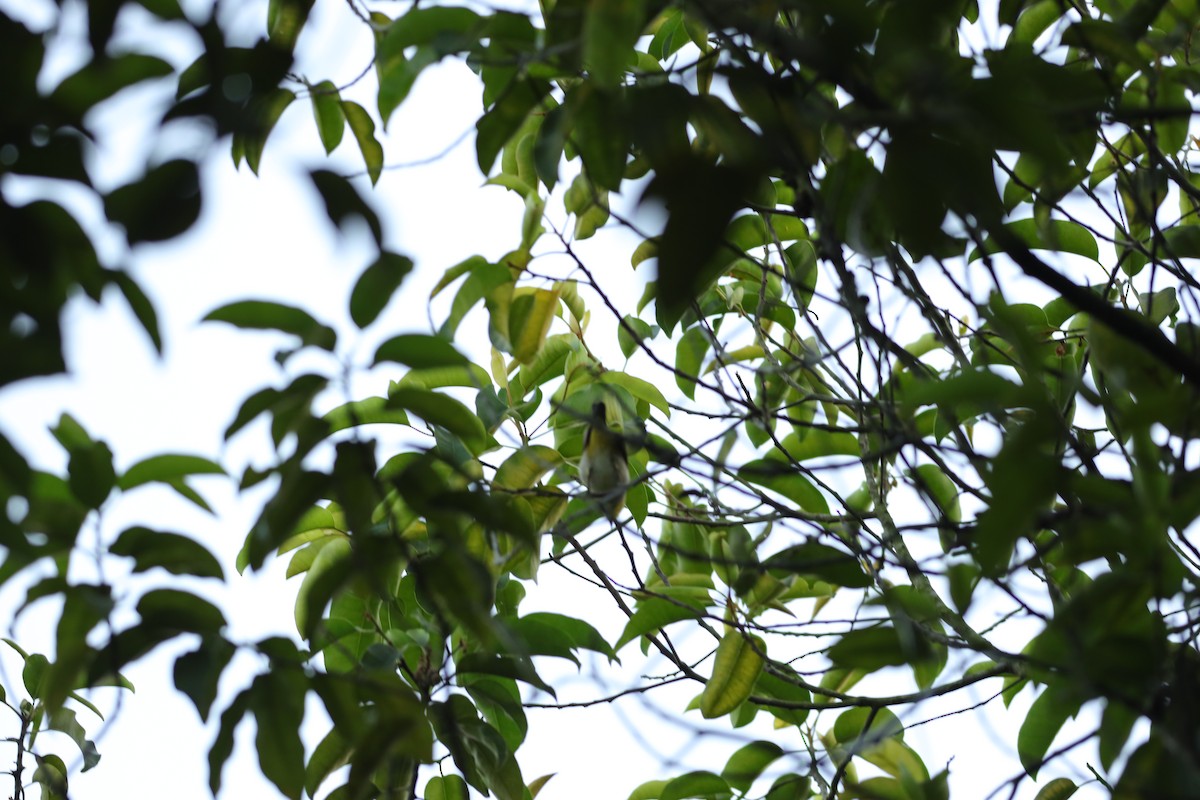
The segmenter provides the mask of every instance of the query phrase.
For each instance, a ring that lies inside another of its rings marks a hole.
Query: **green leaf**
[[[1043,763],[1043,759],[1063,724],[1077,713],[1081,705],[1077,691],[1069,687],[1051,685],[1046,688],[1033,703],[1028,712],[1018,734],[1017,749],[1021,763],[1030,777],[1035,779]]]
[[[739,792],[747,793],[754,782],[768,766],[783,756],[785,752],[778,744],[768,741],[758,740],[741,747],[730,757],[720,775],[731,788]]]
[[[1117,702],[1106,703],[1100,724],[1098,749],[1101,765],[1105,770],[1109,770],[1126,745],[1133,728],[1139,717],[1137,713],[1124,704]]]
[[[354,286],[350,300],[350,315],[355,324],[360,328],[365,328],[376,320],[414,266],[410,258],[382,250],[377,260],[366,268]]]
[[[513,490],[532,488],[543,475],[564,463],[562,456],[555,449],[541,445],[529,445],[519,449],[503,462],[497,470],[493,479],[493,485],[496,489]]]
[[[218,733],[208,754],[209,768],[209,787],[214,798],[218,795],[222,781],[222,769],[232,752],[234,743],[234,733],[239,723],[249,709],[251,698],[251,689],[245,689],[237,695],[221,715]]]
[[[763,800],[807,800],[810,796],[810,778],[806,775],[791,774],[781,776],[774,781]],[[881,796],[879,800],[887,800]]]
[[[159,566],[172,574],[223,579],[224,575],[220,563],[206,547],[185,536],[174,533],[156,531],[140,526],[135,526],[124,530],[110,548],[110,552],[115,555],[134,558],[134,572],[144,572]]]
[[[1033,800],[1066,800],[1072,796],[1078,788],[1072,780],[1065,778],[1058,778],[1050,782],[1040,789]]]
[[[383,233],[380,218],[347,179],[328,170],[315,170],[310,173],[310,178],[323,200],[327,216],[339,229],[345,232],[347,220],[356,217],[362,220],[370,230],[376,245],[383,251]]]
[[[440,426],[459,437],[473,453],[480,453],[487,449],[491,440],[478,417],[459,401],[445,394],[418,388],[396,386],[389,394],[389,407],[402,408],[431,424]]]
[[[925,464],[917,467],[910,472],[919,491],[933,501],[938,510],[950,523],[957,524],[963,521],[958,487],[939,466],[932,464]]]
[[[637,609],[627,623],[621,635],[613,647],[614,651],[619,651],[625,644],[641,636],[650,635],[672,623],[688,619],[696,619],[703,615],[705,608],[712,602],[705,590],[702,596],[687,602],[681,600],[675,601],[652,597],[638,603]]]
[[[846,634],[827,651],[827,655],[831,662],[840,667],[863,669],[869,671],[874,671],[887,666],[895,666],[907,663],[910,659],[896,630],[890,627],[881,626],[870,628],[854,630]]]
[[[760,705],[780,722],[793,725],[802,725],[809,714],[809,709],[802,706],[812,703],[812,695],[809,689],[800,684],[803,679],[786,665],[772,664],[760,673],[753,693]],[[772,705],[769,700],[774,700],[786,705]]]
[[[335,408],[323,415],[322,419],[329,423],[329,434],[358,426],[372,424],[394,424],[409,425],[408,416],[402,411],[389,408],[387,399],[383,397],[369,397],[361,400],[351,401]]]
[[[414,333],[397,335],[382,343],[376,351],[372,365],[377,365],[382,362],[391,362],[403,364],[417,370],[468,365],[469,361],[452,344],[438,336]],[[391,398],[395,400],[395,392]]]
[[[190,592],[172,589],[156,589],[143,595],[136,607],[145,627],[173,631],[206,634],[217,634],[226,624],[223,613],[212,603]]]
[[[805,511],[824,514],[829,513],[828,503],[820,490],[806,477],[798,472],[795,468],[770,459],[757,459],[744,464],[737,472],[739,479],[767,488],[790,500],[799,508]]]
[[[309,87],[311,103],[319,136],[326,153],[328,154],[338,147],[344,135],[346,121],[338,88],[330,81],[324,80]]]
[[[1033,219],[1024,219],[1009,223],[1003,226],[1009,233],[1015,235],[1031,249],[1041,249],[1076,254],[1099,262],[1099,249],[1093,234],[1080,224],[1071,221],[1054,219],[1043,222]],[[986,254],[994,254],[1002,251],[990,238],[984,241],[983,247],[974,249],[967,258],[969,263],[981,258]]]
[[[115,270],[110,273],[113,282],[121,291],[139,323],[150,338],[157,354],[161,355],[163,351],[163,344],[156,310],[138,283],[124,271]]]
[[[195,162],[184,160],[172,160],[150,169],[138,180],[115,189],[104,198],[105,212],[109,219],[123,226],[130,244],[165,241],[180,235],[189,229],[199,217],[201,209],[201,198],[199,173]]]
[[[584,61],[596,83],[608,86],[617,86],[632,55],[632,48],[640,33],[644,21],[643,0],[591,0],[587,5],[587,15],[584,22],[583,57]]]
[[[625,315],[617,333],[619,345],[624,356],[629,359],[643,342],[656,336],[659,332],[658,328],[632,315]]]
[[[303,29],[315,0],[270,0],[268,6],[267,25],[269,38],[271,42],[288,51],[292,50]]]
[[[813,459],[837,455],[852,456],[861,456],[860,444],[857,436],[850,433],[820,429],[810,429],[802,437],[795,433],[788,434],[782,441],[783,454],[777,447],[768,452],[767,459],[780,460],[790,459],[800,463]]]
[[[871,586],[873,582],[870,576],[864,571],[857,558],[836,548],[811,540],[802,544],[788,548],[767,558],[762,564],[766,570],[778,570],[783,573],[810,576],[840,586],[851,588],[865,588]]]
[[[296,98],[295,92],[278,87],[252,103],[249,110],[252,120],[252,128],[244,134],[242,147],[247,164],[256,176],[258,172],[266,141],[282,114]],[[235,140],[240,136],[235,132]]]
[[[903,739],[903,725],[894,712],[886,708],[875,710],[860,707],[848,709],[840,714],[832,729],[837,742],[841,744],[855,745],[855,752],[860,752],[888,738],[895,737]],[[866,727],[869,719],[870,726]]]
[[[32,775],[33,782],[38,783],[42,788],[42,797],[46,800],[68,800],[68,774],[65,762],[59,756],[52,754],[42,755],[34,753],[37,766]]]
[[[112,452],[104,442],[95,442],[84,448],[77,448],[71,451],[68,463],[68,483],[74,495],[89,508],[98,509],[107,499],[116,483]]]
[[[658,796],[659,800],[681,800],[685,798],[705,798],[715,796],[727,796],[731,788],[725,779],[709,771],[693,771],[668,781],[662,788]]]
[[[128,52],[115,55],[102,55],[88,61],[85,66],[60,81],[50,95],[50,100],[57,109],[80,118],[90,109],[124,89],[143,82],[170,75],[175,71],[168,62],[154,56],[138,53]]]
[[[255,744],[262,773],[288,798],[299,800],[304,790],[304,748],[300,736],[304,715],[304,706],[307,684],[303,674],[296,668],[283,666],[258,676],[252,685],[249,707],[254,713],[257,725]]]
[[[66,708],[59,708],[50,713],[47,722],[47,728],[65,733],[79,747],[83,761],[83,767],[81,772],[86,772],[99,762],[100,756],[93,741],[86,738],[86,732],[77,719],[74,711]]]
[[[310,797],[314,797],[323,782],[331,773],[347,764],[353,754],[352,744],[340,733],[336,723],[318,744],[309,758],[305,768],[305,790]],[[427,800],[433,797],[427,785],[425,796]],[[462,800],[467,800],[465,793]],[[332,793],[327,797],[333,797]]]
[[[652,780],[639,785],[630,795],[628,800],[657,800],[661,795],[662,790],[666,785],[668,781],[664,780]]]
[[[379,83],[377,102],[381,120],[386,128],[394,111],[400,106],[409,95],[417,79],[425,68],[439,59],[439,53],[432,47],[417,47],[411,57],[406,57],[402,51],[388,46],[388,39],[386,35],[377,49],[376,64]],[[417,13],[436,9],[415,9]],[[468,9],[455,9],[465,11]]]
[[[528,784],[528,788],[531,796],[531,800],[534,800],[548,781],[554,777],[557,773],[552,773],[538,777]]]
[[[601,376],[601,382],[612,385],[619,386],[625,389],[638,400],[644,401],[663,412],[665,416],[670,416],[670,406],[662,392],[652,383],[624,372],[606,371]]]
[[[42,699],[44,681],[49,665],[47,657],[39,653],[32,653],[25,658],[22,673],[22,682],[31,699],[36,700]]]
[[[363,157],[367,172],[373,185],[377,182],[383,169],[384,157],[383,149],[375,136],[375,125],[369,114],[361,105],[349,100],[342,100],[341,105],[343,114],[353,133]]]
[[[193,475],[226,474],[220,465],[204,457],[180,454],[165,454],[147,458],[132,465],[118,479],[117,486],[124,491],[152,482],[157,482],[170,485],[179,480]]]
[[[461,776],[451,774],[444,776],[436,776],[427,782],[424,792],[424,800],[469,800],[469,791],[466,783]]]
[[[219,680],[225,668],[231,660],[236,651],[235,647],[222,637],[206,637],[199,648],[181,655],[176,660],[173,672],[175,687],[193,702],[201,719],[206,721],[217,695]]]
[[[530,112],[539,105],[550,90],[550,84],[542,79],[528,78],[512,81],[498,98],[494,106],[477,121],[476,151],[480,170],[486,175],[490,173],[496,158],[504,146],[523,124]]]
[[[1184,225],[1169,228],[1163,231],[1161,239],[1151,250],[1155,255],[1157,261],[1164,262],[1187,258],[1191,259],[1200,258],[1200,226]],[[1129,275],[1137,275],[1151,259],[1140,249],[1130,249],[1122,264],[1123,271]]]
[[[330,327],[320,323],[309,314],[301,309],[270,301],[248,300],[227,304],[211,311],[203,319],[207,321],[225,322],[244,329],[276,330],[299,337],[303,345],[312,345],[332,352],[336,346],[336,332]]]
[[[333,596],[349,577],[353,564],[353,547],[349,537],[338,535],[321,547],[315,559],[307,571],[297,593],[294,614],[297,630],[306,638],[311,636]]]
[[[584,649],[603,654],[611,661],[616,659],[615,651],[591,624],[583,620],[551,612],[534,612],[509,623],[516,633],[526,638],[540,631],[551,630],[556,634],[562,636],[571,649]]]
[[[523,657],[490,655],[482,653],[468,653],[458,658],[456,665],[459,674],[485,674],[522,681],[541,690],[555,698],[556,692],[537,673],[531,660]]]
[[[551,290],[543,289],[534,289],[530,291],[516,290],[509,312],[508,337],[512,345],[512,355],[523,364],[529,364],[534,361],[544,345],[551,324],[559,307],[560,290],[556,288]]]

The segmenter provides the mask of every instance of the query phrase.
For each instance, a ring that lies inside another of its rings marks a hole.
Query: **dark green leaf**
[[[121,291],[138,321],[151,340],[157,353],[161,355],[163,350],[163,346],[157,313],[152,303],[140,286],[130,275],[123,271],[115,270],[110,273],[113,282]]]
[[[148,171],[139,180],[115,189],[104,198],[105,212],[109,219],[123,226],[130,244],[162,241],[179,236],[190,228],[198,218],[201,210],[201,198],[199,174],[195,163],[187,160],[171,160]]]
[[[217,694],[220,677],[236,651],[233,645],[222,637],[211,636],[205,638],[202,645],[195,650],[181,655],[176,659],[173,672],[175,687],[189,697],[195,706],[202,720],[207,721],[208,715]]]
[[[242,134],[235,133],[235,142],[241,135],[242,143],[242,151],[248,165],[254,174],[258,174],[260,164],[266,141],[282,114],[296,98],[295,92],[285,89],[275,89],[252,102],[248,111],[251,117],[250,129]]]
[[[1052,742],[1065,722],[1076,714],[1080,706],[1079,694],[1071,687],[1048,686],[1038,697],[1030,708],[1019,731],[1017,744],[1020,761],[1031,778],[1035,779]]]
[[[109,550],[115,555],[134,558],[134,572],[144,572],[156,567],[160,567],[174,574],[223,579],[223,571],[220,564],[208,549],[190,538],[174,533],[156,531],[136,525],[122,532]]]
[[[205,321],[226,322],[240,328],[253,329],[276,330],[298,336],[304,345],[310,345],[331,351],[336,347],[337,335],[332,328],[320,323],[309,314],[301,309],[269,301],[246,300],[232,303],[213,310],[204,317]]]
[[[463,366],[470,362],[444,338],[423,334],[402,334],[391,338],[381,344],[375,354],[373,366],[383,362],[393,362],[403,364],[413,369],[429,369],[452,366]],[[391,397],[395,400],[395,392]]]
[[[540,79],[528,78],[510,83],[491,109],[480,118],[476,124],[477,133],[476,140],[477,159],[481,171],[486,174],[490,173],[498,154],[511,137],[520,128],[531,111],[540,104],[550,89],[550,84]]]
[[[864,588],[872,585],[872,579],[862,568],[857,558],[833,547],[814,541],[788,548],[768,558],[763,564],[764,569],[779,570],[784,573],[811,576],[839,586],[850,588]]]
[[[220,465],[203,457],[181,454],[165,454],[147,458],[134,464],[121,475],[117,483],[119,488],[126,491],[141,485],[152,482],[171,483],[182,478],[194,475],[217,474],[224,475],[225,471]]]
[[[251,689],[250,707],[257,722],[256,747],[260,766],[264,775],[288,798],[299,800],[304,790],[304,748],[300,736],[304,715],[304,704],[307,688],[304,676],[297,668],[283,668],[273,670],[257,677]]]
[[[367,267],[357,281],[352,292],[350,300],[350,312],[352,320],[361,328],[365,328],[373,322],[384,309],[413,267],[412,259],[383,250],[377,260]]]
[[[383,248],[383,232],[378,215],[347,180],[341,176],[325,170],[315,170],[309,174],[314,186],[322,197],[328,217],[341,231],[345,232],[347,219],[359,218],[368,226],[377,246]],[[382,154],[380,150],[379,159],[382,164]]]
[[[220,609],[207,600],[188,592],[172,589],[158,589],[146,593],[138,602],[137,610],[145,627],[171,631],[216,634],[225,626],[225,619]]]

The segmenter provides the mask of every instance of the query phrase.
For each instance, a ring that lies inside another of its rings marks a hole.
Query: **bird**
[[[591,418],[584,435],[583,448],[578,469],[581,482],[599,505],[607,519],[615,520],[624,507],[629,480],[629,471],[625,441],[619,433],[608,426],[605,402],[598,401],[593,404]]]

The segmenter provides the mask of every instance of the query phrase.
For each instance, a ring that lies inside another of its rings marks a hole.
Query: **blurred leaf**
[[[248,300],[227,304],[211,311],[204,317],[204,321],[225,322],[244,329],[276,330],[299,337],[303,345],[310,345],[331,351],[336,347],[337,335],[332,328],[319,322],[309,314],[301,309],[270,301]]]
[[[424,334],[402,334],[393,337],[382,343],[376,351],[373,366],[385,361],[403,364],[415,370],[467,365],[468,361],[457,349],[443,338]],[[394,391],[391,396],[395,399]]]
[[[288,798],[299,800],[304,789],[304,747],[299,735],[304,717],[304,703],[307,687],[303,674],[298,669],[282,667],[257,676],[252,686],[249,707],[255,716],[257,727],[255,743],[260,767],[264,775]]]
[[[219,680],[236,651],[235,647],[222,637],[206,637],[198,649],[180,655],[175,662],[173,673],[175,687],[193,702],[201,719],[207,721],[209,712],[217,696]]]
[[[105,212],[109,219],[123,226],[129,243],[156,242],[174,238],[186,232],[198,220],[201,209],[201,195],[199,174],[196,163],[179,159],[166,162],[149,170],[138,180],[115,189],[104,198]]]
[[[224,575],[220,564],[208,549],[194,540],[176,533],[156,531],[140,526],[135,526],[124,530],[110,548],[110,552],[115,555],[134,558],[134,572],[144,572],[159,566],[172,574],[223,579]]]
[[[377,214],[355,189],[346,178],[326,170],[314,170],[309,174],[314,186],[321,196],[329,219],[344,233],[346,229],[346,220],[357,217],[362,220],[369,228],[376,244],[382,251],[383,243],[383,233],[381,223]],[[381,162],[382,158],[381,151],[379,157]]]
[[[413,267],[412,259],[390,252],[382,251],[377,260],[367,267],[356,282],[350,298],[350,310],[351,318],[358,327],[364,328],[373,323],[384,309]]]
[[[1071,688],[1052,685],[1045,688],[1029,709],[1019,731],[1017,744],[1020,761],[1030,777],[1035,779],[1043,763],[1043,759],[1063,724],[1078,712],[1080,703],[1077,692]]]
[[[326,413],[323,418],[329,425],[329,432],[333,433],[358,426],[370,424],[394,424],[409,425],[408,415],[400,410],[389,408],[387,398],[379,397],[369,397],[361,400],[351,401],[335,408]]]
[[[225,470],[218,464],[203,457],[181,454],[164,454],[143,459],[130,467],[121,475],[117,483],[119,488],[126,491],[151,482],[170,483],[179,479],[194,475],[215,474],[225,475]]]

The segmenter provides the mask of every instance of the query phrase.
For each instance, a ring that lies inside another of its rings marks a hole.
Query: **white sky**
[[[225,448],[221,434],[248,393],[283,381],[272,356],[287,338],[198,322],[207,311],[236,299],[266,298],[303,307],[339,331],[342,353],[364,368],[379,341],[400,331],[427,331],[427,293],[445,268],[476,252],[494,258],[517,245],[522,207],[519,198],[498,187],[482,187],[470,138],[445,158],[428,166],[386,171],[370,198],[383,218],[390,248],[415,258],[417,269],[375,327],[358,335],[346,312],[350,288],[373,254],[365,232],[338,237],[301,169],[325,164],[306,100],[296,102],[269,140],[259,177],[233,170],[226,144],[204,157],[204,214],[194,230],[174,243],[124,252],[117,236],[98,237],[110,265],[128,264],[159,310],[167,354],[158,360],[121,299],[111,292],[99,307],[84,298],[71,303],[64,317],[68,374],[0,389],[0,429],[39,467],[60,472],[66,461],[48,429],[65,410],[116,451],[118,469],[162,452],[196,453],[221,461],[235,476],[248,464],[270,461],[269,441],[261,421]],[[622,798],[640,782],[701,768],[718,771],[736,745],[721,739],[703,745],[635,700],[583,710],[530,713],[530,736],[518,754],[527,780],[555,771],[542,798]],[[202,727],[190,703],[170,685],[171,660],[193,643],[174,643],[128,670],[139,692],[128,696],[98,745],[103,758],[95,770],[71,777],[75,797],[169,796],[181,800],[208,798],[206,759],[218,713],[256,665],[253,658],[239,657],[240,675],[227,675],[208,727]],[[226,609],[232,639],[250,641],[276,632],[291,636],[295,583],[284,584],[280,562],[260,576],[237,577],[231,564],[265,495],[261,489],[239,498],[225,481],[208,479],[197,484],[219,513],[211,518],[168,493],[146,488],[114,503],[99,526],[106,541],[132,523],[194,535],[221,555],[231,579],[226,585],[195,584]],[[1020,769],[1015,758],[1016,730],[1030,699],[1027,691],[1010,710],[918,728],[908,738],[934,774],[952,758],[952,797],[981,797]],[[473,126],[479,110],[478,82],[461,63],[430,68],[392,119],[384,145],[389,165],[432,156]],[[144,161],[194,147],[193,138],[182,134],[146,154],[140,116],[174,91],[172,80],[152,89],[129,92],[95,123],[107,145],[92,157],[102,185],[116,185],[139,171]],[[370,63],[370,42],[342,2],[320,1],[301,46],[300,72],[342,83]],[[579,252],[623,309],[632,310],[643,279],[627,267],[634,239],[618,230],[580,244]],[[585,615],[613,642],[624,620],[550,568],[522,610],[562,609],[563,603],[585,603]],[[278,796],[259,774],[253,751],[253,724],[246,723],[225,774],[224,797]],[[20,618],[14,637],[29,649],[50,652],[55,604],[43,600]],[[357,371],[350,390],[355,397],[382,393],[401,370]],[[0,183],[9,202],[21,203],[48,190],[43,184],[9,178]],[[579,681],[564,681],[560,700],[592,698],[601,692],[586,666]],[[349,131],[333,159],[334,169],[356,173],[362,164]],[[232,4],[231,16],[249,27],[265,19],[265,1]],[[0,9],[32,21],[49,0],[0,0]],[[487,366],[486,340],[465,329],[460,341],[477,363]],[[661,707],[674,713],[696,692],[691,686],[663,693]],[[192,61],[183,40],[162,42],[163,52],[180,68]],[[613,321],[600,303],[591,302],[598,339],[611,338]],[[12,694],[19,683],[19,661],[3,653],[1,678]],[[11,583],[0,591],[0,609],[19,605],[25,588]],[[796,733],[756,730],[787,748],[802,745]],[[911,719],[922,719],[964,704],[926,703]],[[622,652],[630,669],[664,670],[663,664],[641,664],[631,645]],[[166,586],[176,579],[154,574],[119,586]],[[57,52],[50,71],[72,69],[79,54]],[[100,210],[63,199],[94,225]],[[897,670],[891,691],[911,690],[911,677]],[[569,678],[575,669],[544,665],[544,676]],[[369,80],[354,98],[373,108]],[[326,730],[319,720],[309,732],[311,745]],[[1037,790],[1026,780],[1018,796],[1031,798]],[[79,718],[92,733],[97,725],[84,711]],[[613,686],[623,689],[631,677],[617,675]],[[690,727],[700,719],[693,711],[683,719]],[[77,564],[79,580],[89,573],[87,564]],[[71,744],[59,750],[71,763]]]

